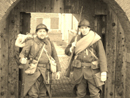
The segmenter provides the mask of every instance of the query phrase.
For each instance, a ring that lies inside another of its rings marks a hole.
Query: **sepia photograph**
[[[0,0],[0,98],[130,98],[130,50],[129,52],[130,46],[130,9],[130,0]]]

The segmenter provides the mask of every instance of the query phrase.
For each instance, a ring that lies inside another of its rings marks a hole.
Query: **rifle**
[[[68,64],[68,68],[66,70],[65,76],[68,77],[70,76],[71,67],[72,61],[74,57],[75,47],[74,48],[69,59]],[[75,37],[75,45],[77,42],[77,38],[79,30],[79,27],[77,30],[77,33]],[[80,21],[83,8],[83,7],[82,5],[80,15],[78,23],[78,26]]]
[[[22,64],[23,67],[21,69],[21,76],[22,74],[21,79],[21,85],[20,94],[20,98],[24,98],[24,90],[25,78],[25,64]],[[25,51],[24,58],[28,57],[27,56],[26,49]]]

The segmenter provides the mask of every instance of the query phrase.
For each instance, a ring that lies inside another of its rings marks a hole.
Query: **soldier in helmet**
[[[68,45],[65,50],[66,55],[70,56],[73,51],[74,51],[74,55],[72,60],[71,69],[73,73],[72,77],[72,81],[75,85],[75,89],[73,90],[76,90],[77,98],[86,98],[85,96],[86,94],[90,94],[90,97],[93,98],[100,98],[101,87],[104,83],[105,80],[106,82],[107,72],[107,63],[104,48],[102,43],[101,38],[98,34],[94,32],[90,29],[90,25],[88,20],[84,19],[78,24],[79,32],[77,36],[72,38],[72,39]],[[76,37],[77,39],[77,44],[75,41]]]
[[[60,77],[60,70],[61,70],[59,62],[55,48],[53,44],[50,40],[47,35],[48,34],[48,30],[45,24],[39,24],[36,28],[36,37],[33,38],[26,41],[25,45],[22,50],[19,56],[20,58],[20,62],[26,66],[27,61],[29,61],[31,66],[35,65],[34,61],[35,62],[37,62],[37,60],[41,52],[41,55],[41,56],[37,65],[35,72],[32,74],[28,74],[29,71],[31,71],[31,69],[30,67],[25,70],[25,77],[24,92],[24,96],[28,95],[29,97],[30,98],[42,98],[46,96],[47,96],[48,93],[50,97],[51,96],[50,87],[51,80],[51,76],[52,72],[50,71],[50,67],[49,60],[44,50],[42,53],[41,50],[44,45],[45,47],[43,48],[45,48],[48,54],[49,55],[55,59],[56,63],[57,70],[56,75],[57,79],[61,78]]]

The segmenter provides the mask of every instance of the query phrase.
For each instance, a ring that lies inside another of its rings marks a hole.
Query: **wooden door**
[[[21,12],[20,15],[20,19],[21,23],[20,32],[22,34],[26,34],[30,32],[30,20],[31,14],[29,13]],[[23,93],[24,89],[24,69],[19,69],[19,93],[20,97],[18,98],[23,98],[23,95],[24,91]],[[19,52],[21,52],[22,48],[21,47]]]
[[[106,23],[107,23],[106,19],[106,15],[96,15],[95,18],[95,29],[96,33],[98,33],[101,37],[101,39],[103,43],[104,48],[106,51]],[[102,89],[103,89],[101,94],[101,98],[104,98],[104,92],[105,88],[103,85]]]
[[[26,34],[28,32],[29,34],[30,30],[30,22],[31,14],[29,13],[21,12],[21,31],[22,29],[21,33],[24,34]]]
[[[96,15],[95,18],[95,30],[101,37],[104,47],[105,49],[106,43],[105,45],[106,41],[106,23],[107,23],[106,19],[106,15]]]

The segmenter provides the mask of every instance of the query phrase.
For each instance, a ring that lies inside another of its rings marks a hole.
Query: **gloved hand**
[[[57,72],[56,75],[56,79],[59,80],[60,78],[60,72]]]
[[[70,48],[70,52],[72,52],[74,48],[75,46],[76,48],[76,44],[77,43],[73,42],[71,47]]]
[[[20,60],[21,64],[26,64],[27,62],[27,58],[21,58]]]
[[[70,78],[73,79],[73,72],[70,72]]]
[[[101,75],[101,81],[106,81],[107,77],[107,72],[102,72]]]
[[[27,35],[22,34],[18,34],[18,36],[15,42],[15,46],[22,47],[26,46],[25,45],[24,40],[25,42],[26,36]]]

